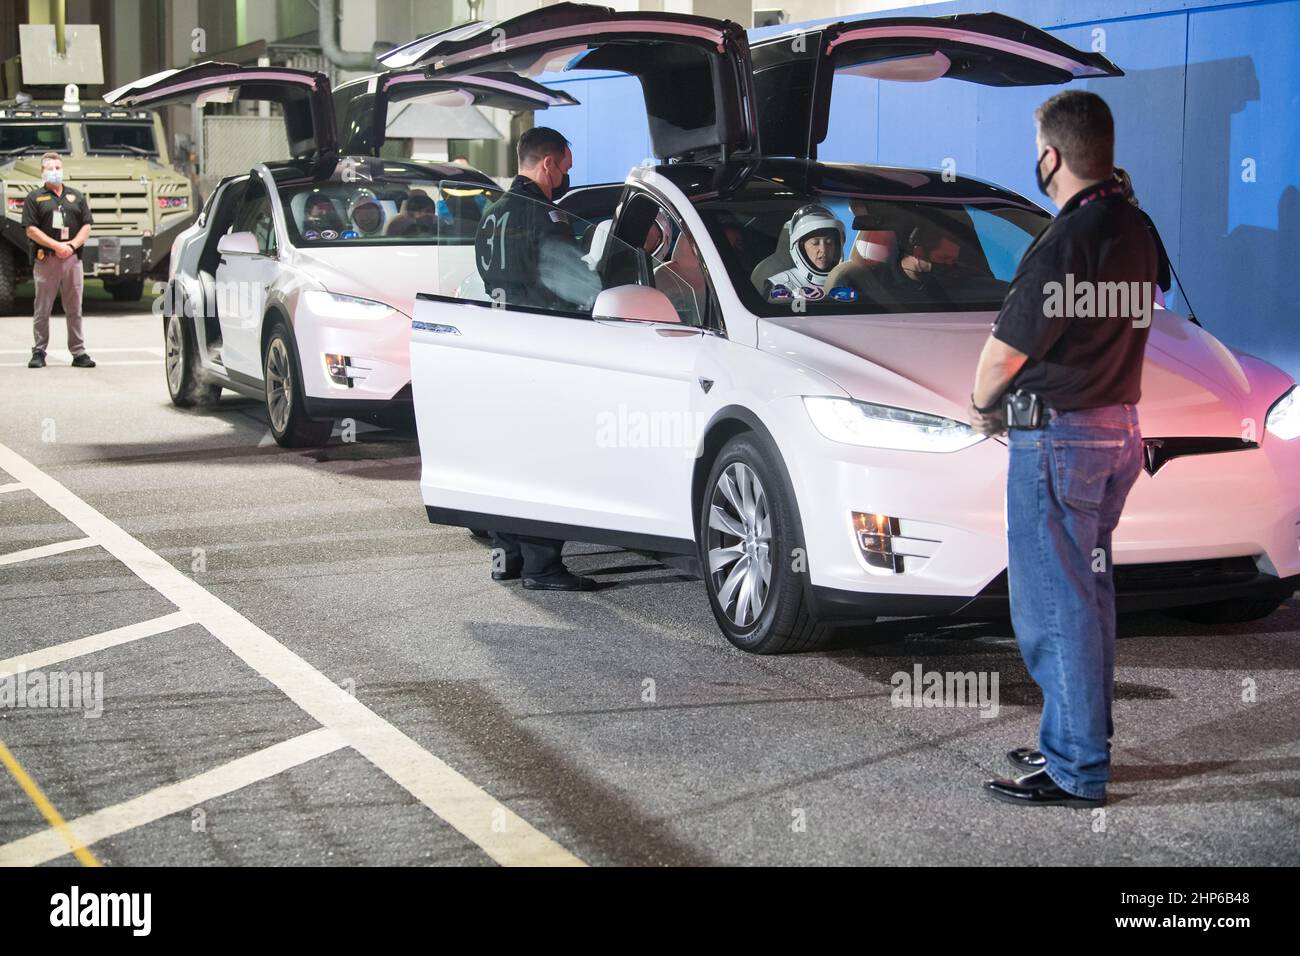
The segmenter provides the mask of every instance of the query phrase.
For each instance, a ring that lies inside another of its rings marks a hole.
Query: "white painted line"
[[[0,486],[0,494],[8,493],[18,491],[24,489],[26,486],[19,482],[11,482]]]
[[[0,469],[28,485],[33,492],[181,610],[188,613],[249,666],[273,684],[322,725],[338,732],[351,746],[501,865],[583,865],[582,861],[336,685],[330,679],[167,562],[55,480],[0,443]]]
[[[8,565],[95,546],[96,542],[91,538],[82,538],[50,544],[8,553],[0,554],[0,566]]]
[[[67,822],[66,828],[79,846],[86,846],[223,796],[344,748],[347,744],[338,733],[327,728],[321,728],[269,747],[178,783],[167,785],[137,797]],[[33,866],[42,864],[72,852],[66,835],[52,827],[0,846],[0,866]]]
[[[188,613],[178,611],[171,614],[45,648],[0,661],[0,679],[22,672],[48,667],[79,657],[144,638],[174,630],[195,623]]]

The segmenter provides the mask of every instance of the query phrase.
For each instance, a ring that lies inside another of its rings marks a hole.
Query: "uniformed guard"
[[[1008,430],[1007,514],[1011,615],[1021,653],[1044,698],[1038,747],[1017,748],[1006,756],[1024,775],[985,783],[991,796],[1021,806],[1101,806],[1109,779],[1116,619],[1111,543],[1125,500],[1142,467],[1142,444],[1136,412],[1157,276],[1157,253],[1148,224],[1113,176],[1114,124],[1108,105],[1092,92],[1070,90],[1048,99],[1037,111],[1037,181],[1061,211],[1025,252],[980,359],[969,412],[972,425],[986,435]]]
[[[82,329],[82,295],[83,291],[82,250],[90,234],[93,218],[88,201],[84,194],[64,186],[62,157],[52,150],[42,156],[43,188],[29,193],[25,200],[22,221],[29,242],[35,290],[34,309],[34,346],[29,368],[44,368],[49,338],[49,320],[56,295],[61,297],[67,323],[67,344],[74,367],[91,368],[96,364],[85,351]]]

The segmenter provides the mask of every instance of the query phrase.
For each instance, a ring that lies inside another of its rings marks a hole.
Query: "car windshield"
[[[795,191],[780,184],[765,181],[724,198],[704,200],[697,207],[721,253],[732,283],[743,301],[756,314],[777,318],[793,311],[884,313],[999,310],[1022,254],[1051,219],[1043,211],[1012,196],[973,196],[900,198],[896,196]]]
[[[467,182],[428,180],[407,177],[390,179],[361,177],[353,181],[336,180],[282,187],[280,193],[291,241],[297,246],[318,247],[393,244],[472,245],[483,210],[493,187]]]
[[[114,123],[86,122],[84,126],[86,139],[86,149],[89,154],[110,153],[114,154],[143,152],[149,154],[157,154],[152,123]]]
[[[63,123],[23,124],[1,123],[0,128],[0,153],[30,150],[50,150],[66,152],[68,148],[66,130]]]

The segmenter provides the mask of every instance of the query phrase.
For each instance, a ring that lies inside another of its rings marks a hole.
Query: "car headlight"
[[[953,452],[977,443],[984,438],[967,424],[939,416],[893,407],[834,397],[804,396],[803,401],[815,426],[822,435],[830,440],[850,444],[888,449],[933,452]]]
[[[1269,432],[1284,440],[1290,440],[1300,437],[1300,385],[1294,385],[1275,402],[1267,414],[1265,425]]]
[[[320,291],[306,291],[303,296],[305,305],[314,313],[321,316],[345,319],[380,319],[395,311],[392,307],[385,303],[369,299]]]

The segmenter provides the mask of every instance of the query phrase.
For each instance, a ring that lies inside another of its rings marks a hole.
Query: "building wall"
[[[976,0],[928,5],[925,16],[994,10],[1032,22],[1083,48],[1099,47],[1126,72],[1126,77],[1075,83],[1106,98],[1117,121],[1117,162],[1131,172],[1138,197],[1157,224],[1186,291],[1170,304],[1185,312],[1189,301],[1202,322],[1228,344],[1268,358],[1300,378],[1300,140],[1300,0],[1111,0]],[[999,89],[946,80],[914,85],[843,76],[836,84],[829,136],[819,155],[825,160],[939,168],[952,159],[958,172],[994,181],[1040,200],[1034,182],[1034,107],[1060,88]],[[641,100],[637,81],[624,76],[576,79],[550,76],[584,104],[537,114],[537,122],[556,126],[575,143],[574,183],[619,180],[650,152],[643,113],[628,106]],[[781,27],[752,32],[757,36],[789,29]]]

